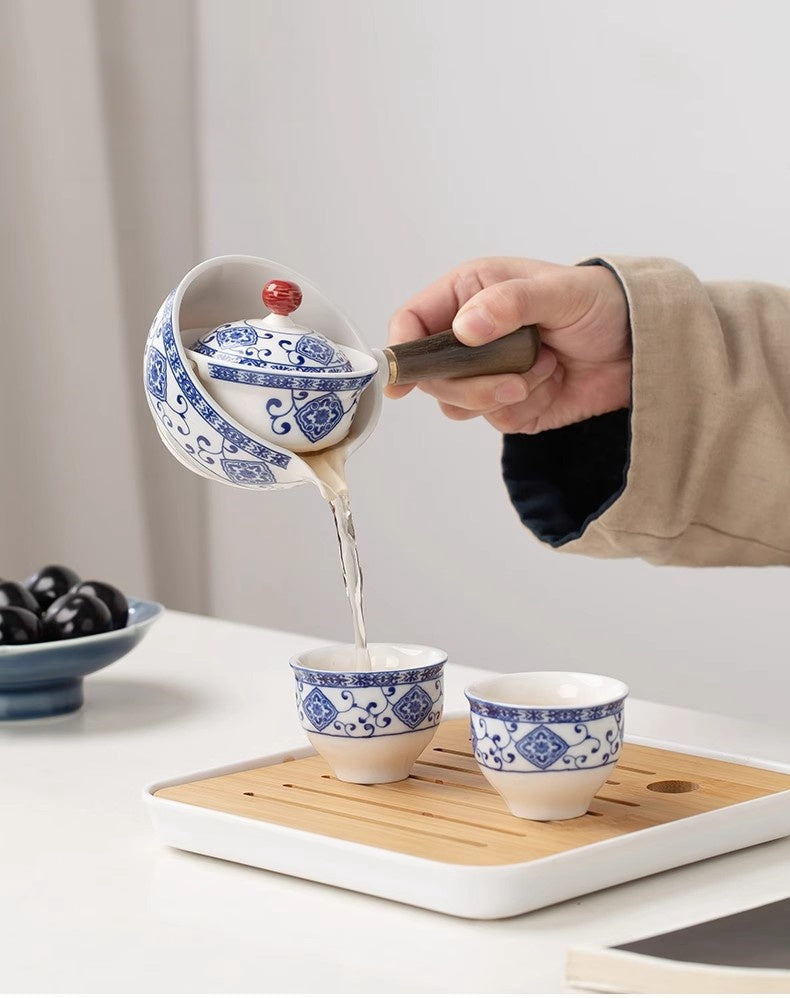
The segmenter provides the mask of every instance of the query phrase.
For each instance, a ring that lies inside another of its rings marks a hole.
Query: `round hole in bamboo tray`
[[[663,780],[647,784],[647,790],[657,793],[667,793],[672,794],[692,792],[699,789],[699,785],[690,781],[680,780]]]

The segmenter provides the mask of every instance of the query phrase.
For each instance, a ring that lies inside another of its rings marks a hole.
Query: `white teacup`
[[[341,781],[362,784],[387,783],[407,779],[415,761],[431,741],[441,720],[443,699],[443,670],[447,655],[436,648],[411,645],[369,644],[368,648],[373,666],[372,671],[359,671],[356,648],[349,645],[335,645],[305,652],[290,661],[296,681],[296,702],[301,723],[311,743]]]
[[[465,692],[470,704],[472,741],[475,757],[485,778],[501,795],[514,816],[536,820],[568,819],[583,815],[613,769],[622,748],[624,705],[629,690],[623,682],[604,676],[572,672],[535,672],[496,676],[470,685]]]

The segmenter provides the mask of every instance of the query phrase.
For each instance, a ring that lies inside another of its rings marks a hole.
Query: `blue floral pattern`
[[[481,716],[504,721],[537,723],[546,722],[582,722],[595,720],[606,717],[623,709],[624,698],[604,705],[576,708],[531,708],[506,705],[487,701],[468,695],[467,697],[473,710]]]
[[[329,434],[341,420],[344,414],[343,407],[336,394],[326,394],[307,403],[296,411],[296,421],[302,431],[311,442],[316,442]]]
[[[517,751],[529,762],[541,769],[545,769],[552,765],[562,755],[569,749],[568,743],[553,731],[542,724],[531,731],[518,741],[515,746]]]
[[[318,688],[314,688],[302,702],[302,709],[314,727],[319,731],[323,730],[338,714],[337,710],[323,693]]]
[[[289,453],[260,443],[229,422],[214,406],[183,362],[175,338],[172,314],[175,292],[171,292],[154,319],[148,338],[144,361],[144,379],[150,407],[162,430],[176,449],[183,451],[185,459],[198,463],[211,477],[239,486],[257,489],[271,487],[278,483],[278,472],[286,470],[291,461]]]
[[[156,397],[161,400],[165,400],[167,395],[167,364],[165,358],[160,351],[151,346],[147,356],[146,373],[146,381],[149,391]]]
[[[307,392],[344,392],[358,391],[366,387],[374,376],[374,373],[351,378],[327,377],[270,373],[246,369],[239,369],[209,362],[208,368],[210,377],[217,380],[277,389],[295,389]]]
[[[296,704],[302,726],[307,731],[335,737],[365,738],[386,735],[397,735],[436,727],[441,720],[443,700],[443,663],[425,669],[363,673],[324,673],[293,667],[296,683]],[[432,677],[414,681],[421,674],[430,673]],[[324,684],[319,677],[331,677],[332,681]],[[345,676],[347,683],[340,682]]]
[[[271,421],[271,433],[277,436],[283,436],[293,431],[293,420],[308,441],[315,443],[327,437],[356,406],[362,390],[371,381],[373,373],[355,378],[339,379],[269,373],[235,368],[209,363],[209,377],[215,380],[259,386],[282,391],[282,395],[275,394],[266,401],[266,412]]]
[[[309,685],[334,688],[354,688],[361,689],[389,685],[400,686],[426,682],[437,679],[442,676],[445,662],[414,669],[395,671],[342,672],[311,670],[297,666],[292,667],[297,678],[304,683]]]
[[[220,328],[216,334],[216,340],[218,344],[223,347],[231,345],[244,346],[254,346],[258,341],[258,336],[257,331],[252,327],[243,325],[241,326],[225,326]]]
[[[393,712],[409,727],[414,729],[421,723],[434,706],[429,694],[420,686],[414,686],[393,705]]]
[[[224,324],[200,336],[189,348],[194,352],[232,364],[274,371],[350,372],[353,366],[342,350],[318,333],[291,335],[288,331],[274,327],[270,328],[251,320]]]
[[[618,710],[585,722],[564,719],[557,716],[567,711],[544,709],[541,713],[555,714],[537,725],[532,721],[516,721],[487,715],[478,711],[478,701],[468,696],[471,706],[471,736],[475,758],[481,767],[508,772],[530,773],[568,771],[597,768],[613,765],[620,754],[623,737],[623,713],[622,700]]]
[[[266,484],[275,482],[274,476],[267,465],[260,462],[241,460],[222,459],[221,466],[230,480],[238,484]]]
[[[326,339],[306,334],[301,336],[295,345],[294,350],[303,356],[315,361],[318,364],[324,366],[331,364],[334,358],[335,352],[331,344]]]

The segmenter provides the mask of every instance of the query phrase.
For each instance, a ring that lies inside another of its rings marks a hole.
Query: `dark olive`
[[[112,617],[113,629],[120,629],[126,626],[128,619],[128,602],[125,596],[117,587],[101,581],[89,580],[80,583],[72,588],[71,592],[80,593],[87,593],[100,599],[108,608]]]
[[[38,602],[25,587],[15,581],[4,581],[0,583],[0,609],[7,607],[21,607],[37,615],[40,613]]]
[[[42,632],[42,625],[38,615],[22,607],[12,606],[6,606],[0,610],[0,645],[16,645],[33,643],[41,640]]]
[[[25,585],[32,594],[42,611],[46,610],[55,600],[66,593],[81,581],[79,575],[70,568],[60,565],[49,565],[42,568],[25,581]]]
[[[100,599],[87,593],[73,593],[69,592],[55,600],[44,614],[42,623],[45,640],[60,640],[83,637],[103,633],[112,630],[112,619],[109,609]]]

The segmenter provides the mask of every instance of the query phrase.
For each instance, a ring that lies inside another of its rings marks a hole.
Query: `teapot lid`
[[[271,310],[264,318],[243,319],[222,324],[201,335],[190,348],[193,352],[207,356],[218,362],[235,366],[250,367],[273,371],[347,372],[352,370],[352,364],[345,352],[336,344],[318,332],[296,323],[290,316],[301,304],[302,294],[299,284],[289,281],[276,279],[268,282],[262,292],[263,303]]]

